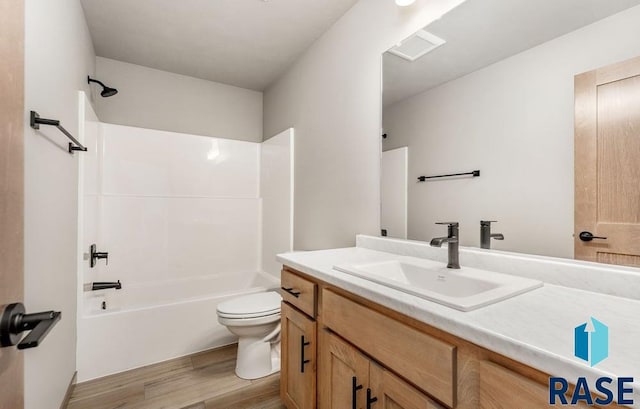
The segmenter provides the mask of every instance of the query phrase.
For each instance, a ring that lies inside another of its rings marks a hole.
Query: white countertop
[[[463,312],[351,275],[332,269],[335,264],[397,260],[401,255],[357,247],[340,249],[287,253],[278,256],[278,261],[300,271],[425,323],[554,376],[563,377],[574,384],[578,377],[587,377],[591,388],[598,377],[634,377],[633,389],[634,408],[640,408],[640,301],[546,283],[543,287],[507,300],[469,312]],[[574,328],[593,317],[609,326],[609,357],[593,368],[587,363],[574,357]]]

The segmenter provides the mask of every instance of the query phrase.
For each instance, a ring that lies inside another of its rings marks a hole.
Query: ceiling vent
[[[403,41],[389,50],[390,53],[412,62],[442,45],[446,43],[446,41],[434,35],[423,30],[417,31],[417,33]]]

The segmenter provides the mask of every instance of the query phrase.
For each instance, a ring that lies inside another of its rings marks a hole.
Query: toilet
[[[280,371],[280,304],[283,298],[276,292],[271,291],[241,296],[219,304],[217,308],[218,322],[227,327],[230,332],[239,337],[236,368],[235,372],[238,377],[245,379],[257,379]]]

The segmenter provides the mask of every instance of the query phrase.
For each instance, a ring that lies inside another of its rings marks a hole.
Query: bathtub
[[[123,290],[108,290],[85,292],[83,296],[82,314],[78,318],[78,343],[77,352],[78,382],[84,381],[225,345],[235,342],[236,338],[217,322],[216,308],[219,303],[240,295],[265,291],[279,287],[279,280],[270,274],[259,272],[247,273],[234,273],[144,284],[130,285],[123,281]]]

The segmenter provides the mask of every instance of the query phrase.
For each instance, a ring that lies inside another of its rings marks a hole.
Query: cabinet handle
[[[301,337],[301,341],[300,350],[301,351],[300,368],[301,373],[305,373],[305,364],[309,363],[310,361],[311,360],[305,359],[305,347],[310,345],[310,342],[305,342],[305,338],[303,334]]]
[[[372,397],[371,394],[371,389],[369,388],[367,388],[367,398],[366,409],[371,409],[371,405],[376,402],[377,402],[378,398],[376,397]]]
[[[290,294],[296,298],[300,298],[299,297],[301,293],[302,292],[296,291],[292,288],[288,288],[282,287],[280,288]]]
[[[363,389],[363,385],[358,385],[356,376],[352,376],[352,409],[357,409],[357,391]]]

